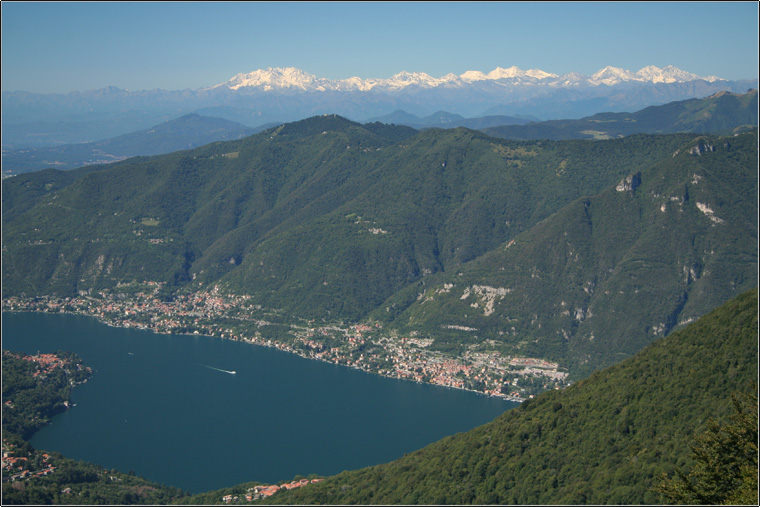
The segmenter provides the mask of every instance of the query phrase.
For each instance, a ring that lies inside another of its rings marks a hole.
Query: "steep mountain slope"
[[[198,270],[212,260],[211,251],[226,267],[231,257],[242,261],[220,282],[236,293],[251,293],[267,305],[299,314],[308,309],[312,317],[335,316],[356,319],[382,304],[376,318],[395,315],[388,306],[403,307],[395,298],[383,305],[384,298],[407,286],[416,299],[419,289],[413,284],[441,271],[457,276],[460,265],[502,245],[579,196],[596,193],[619,182],[634,165],[638,171],[677,150],[687,140],[632,138],[600,146],[587,143],[498,145],[492,139],[466,130],[423,133],[410,140],[406,148],[390,147],[378,162],[379,178],[338,209],[264,240],[261,244],[242,252],[226,250],[223,256],[215,249],[230,246],[228,240],[246,231],[242,226],[212,248],[198,266]],[[440,331],[429,326],[423,330],[440,339]]]
[[[734,94],[723,91],[704,98],[697,98],[649,107],[634,113],[601,113],[577,120],[552,120],[544,122],[537,122],[519,126],[509,125],[481,128],[483,132],[495,137],[518,140],[541,139],[609,139],[639,133],[661,134],[683,132],[730,134],[749,128],[758,127],[758,93],[756,89],[744,94]]]
[[[723,418],[731,411],[730,394],[748,391],[758,375],[758,302],[757,288],[736,298],[686,328],[656,341],[638,354],[564,390],[547,392],[498,417],[492,422],[465,433],[454,435],[386,464],[341,473],[318,484],[283,492],[261,502],[284,504],[654,504],[661,500],[652,489],[660,482],[660,475],[691,464],[689,444],[695,432],[704,431],[708,417]]]
[[[337,117],[321,117],[285,126],[236,142],[211,144],[195,150],[158,157],[140,157],[107,166],[78,169],[62,178],[59,172],[42,171],[5,180],[3,186],[4,239],[16,238],[21,251],[12,247],[3,253],[4,287],[10,287],[17,278],[21,293],[72,293],[135,278],[170,281],[178,285],[187,281],[190,264],[215,242],[220,240],[227,252],[240,253],[234,241],[223,236],[238,229],[244,246],[287,218],[297,222],[312,215],[305,206],[320,198],[330,210],[341,203],[324,195],[328,189],[341,187],[353,170],[359,180],[365,175],[349,162],[358,155],[389,145],[390,141],[373,133],[369,128],[394,138],[416,133],[412,128],[378,125],[363,127]],[[255,230],[243,227],[256,219]],[[49,254],[60,260],[52,263],[46,260]],[[95,283],[79,287],[82,279]],[[30,240],[27,233],[42,235]],[[354,151],[346,150],[347,144],[354,144]],[[222,267],[229,266],[227,256]],[[335,135],[322,135],[329,130]]]
[[[525,232],[456,270],[402,291],[371,315],[405,331],[435,336],[439,346],[465,344],[491,338],[508,346],[511,352],[561,360],[578,372],[617,362],[653,340],[694,319],[757,282],[757,138],[753,133],[730,138],[696,137],[654,166],[631,174],[597,195],[581,198]]]
[[[135,275],[182,284],[192,277],[205,284],[214,283],[229,271],[226,281],[234,290],[254,293],[266,305],[313,316],[361,317],[399,289],[420,278],[470,260],[509,239],[585,193],[596,193],[620,180],[633,166],[640,168],[672,153],[684,140],[628,139],[609,143],[507,144],[467,130],[431,131],[394,144],[386,138],[391,132],[413,134],[411,128],[355,124],[338,117],[315,117],[236,142],[214,144],[196,150],[154,158],[138,158],[93,171],[62,190],[45,174],[4,183],[4,204],[22,205],[14,195],[36,187],[46,198],[22,217],[8,205],[4,211],[7,252],[3,257],[5,293],[36,292],[35,283],[49,292],[74,293],[116,284]],[[39,254],[67,259],[44,267],[36,265]],[[19,275],[19,286],[10,281]]]
[[[176,119],[162,123],[151,128],[96,142],[63,145],[49,148],[44,148],[3,151],[2,158],[3,172],[4,176],[49,168],[68,169],[85,165],[107,163],[131,157],[163,154],[196,147],[216,141],[240,139],[260,131],[243,125],[223,119],[189,114]]]

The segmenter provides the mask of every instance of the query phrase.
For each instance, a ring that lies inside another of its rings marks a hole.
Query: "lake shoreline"
[[[488,422],[518,405],[456,389],[440,390],[421,383],[387,382],[382,376],[359,373],[356,368],[333,368],[323,361],[304,361],[273,347],[247,347],[251,344],[205,335],[172,335],[106,325],[85,315],[62,312],[9,311],[3,314],[4,347],[33,355],[61,349],[75,351],[96,373],[85,389],[73,392],[76,408],[59,415],[32,438],[32,445],[110,469],[135,471],[138,475],[198,493],[254,480],[273,484],[314,473],[322,477],[391,460],[445,437]],[[210,474],[210,463],[227,463]],[[234,375],[213,371],[208,366],[238,373]]]
[[[156,334],[176,336],[180,335],[191,336],[203,336],[211,338],[236,341],[256,346],[272,348],[299,356],[305,359],[314,360],[332,365],[341,366],[390,379],[408,381],[423,385],[428,385],[469,392],[479,395],[504,400],[510,402],[521,403],[528,399],[506,395],[498,395],[467,388],[440,384],[384,374],[354,365],[348,365],[322,358],[308,356],[279,342],[258,342],[247,338],[234,339],[212,334],[194,333],[173,333],[146,326],[124,326],[99,316],[84,312],[55,311],[32,309],[11,309],[3,308],[2,312],[25,313],[60,314],[92,318],[103,325],[120,329],[136,329],[151,332]]]
[[[348,366],[389,378],[410,380],[479,393],[516,402],[524,401],[546,390],[560,389],[570,385],[567,371],[549,360],[521,356],[496,340],[486,340],[460,347],[456,352],[437,350],[435,337],[415,333],[403,334],[376,321],[357,323],[330,322],[319,319],[308,319],[290,315],[279,309],[262,308],[250,295],[224,294],[216,287],[209,290],[165,296],[166,283],[145,281],[122,284],[113,289],[104,289],[95,297],[85,294],[75,297],[40,296],[34,298],[9,296],[2,300],[3,311],[35,311],[90,316],[109,326],[142,329],[161,334],[203,335],[273,347],[307,358]]]

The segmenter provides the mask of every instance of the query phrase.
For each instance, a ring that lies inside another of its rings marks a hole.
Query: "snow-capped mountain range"
[[[225,82],[200,89],[131,91],[112,86],[97,90],[45,95],[19,91],[2,93],[3,146],[12,148],[92,141],[119,136],[191,113],[222,118],[254,127],[272,123],[293,121],[321,114],[338,114],[357,122],[384,117],[400,111],[423,118],[442,111],[470,118],[489,116],[518,116],[536,119],[576,119],[602,112],[634,112],[649,106],[693,98],[703,98],[721,91],[744,93],[750,88],[757,88],[757,78],[732,82],[713,76],[701,77],[672,66],[662,68],[647,66],[636,72],[608,66],[589,76],[576,72],[559,75],[537,69],[524,70],[513,66],[508,68],[497,68],[487,73],[473,70],[457,75],[452,73],[436,78],[422,72],[400,72],[386,79],[366,79],[358,77],[335,80],[318,77],[293,67],[270,68],[239,74]]]
[[[711,83],[723,80],[715,76],[702,77],[671,66],[660,68],[653,66],[647,66],[635,73],[625,69],[608,66],[589,76],[574,72],[560,75],[537,69],[523,70],[513,66],[506,69],[498,67],[487,74],[479,71],[468,71],[460,75],[450,73],[437,79],[423,72],[400,72],[387,79],[364,79],[357,77],[339,80],[333,80],[317,77],[294,67],[261,69],[248,73],[239,73],[228,81],[205,89],[227,88],[231,90],[239,90],[243,88],[256,88],[262,91],[270,91],[280,89],[295,89],[305,91],[369,91],[373,89],[399,90],[411,86],[426,88],[433,88],[441,86],[452,87],[460,87],[477,82],[490,81],[516,85],[520,84],[527,85],[532,84],[556,87],[614,85],[626,82],[653,83],[682,83],[699,80]]]

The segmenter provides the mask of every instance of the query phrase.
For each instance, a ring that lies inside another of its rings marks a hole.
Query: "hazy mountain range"
[[[236,75],[228,81],[200,89],[175,91],[155,90],[131,91],[111,86],[100,90],[71,92],[67,94],[38,94],[19,91],[3,91],[3,146],[7,149],[99,140],[139,130],[191,112],[228,119],[253,127],[274,122],[288,122],[319,114],[337,114],[359,121],[389,114],[400,109],[415,115],[427,116],[442,110],[467,117],[500,115],[509,116],[527,115],[541,119],[578,118],[601,112],[635,111],[651,105],[707,96],[723,90],[741,94],[757,86],[757,80],[728,81],[712,76],[702,77],[671,67],[660,68],[649,66],[635,72],[608,66],[588,77],[578,73],[559,75],[539,70],[496,69],[488,73],[469,71],[458,76],[451,74],[438,78],[417,72],[401,72],[387,79],[361,79],[331,80],[317,77],[295,68],[272,68]]]
[[[747,93],[739,94],[720,92],[705,98],[679,101],[657,106],[653,106],[631,113],[604,112],[576,120],[552,120],[519,125],[510,125],[506,123],[498,126],[485,126],[479,129],[493,136],[518,140],[541,139],[587,139],[598,140],[616,138],[638,133],[661,134],[681,132],[693,132],[731,134],[756,127],[758,123],[758,90],[751,90]]]
[[[86,165],[110,163],[134,156],[158,155],[196,147],[216,141],[240,139],[262,130],[266,127],[252,128],[225,119],[189,114],[176,119],[164,122],[150,128],[104,140],[85,143],[67,144],[49,147],[12,150],[4,150],[2,156],[2,171],[5,176],[48,168],[54,168],[65,170]]]
[[[730,134],[753,128],[758,124],[757,90],[746,94],[718,93],[703,99],[691,99],[648,108],[634,113],[602,113],[577,120],[552,120],[543,122],[524,117],[494,116],[467,118],[443,110],[423,118],[400,110],[385,116],[370,119],[368,123],[382,123],[408,126],[416,129],[464,127],[483,131],[496,137],[524,140],[535,139],[609,139],[639,133],[661,133],[694,132]],[[215,141],[237,139],[277,125],[273,124],[252,128],[227,120],[192,113],[143,130],[96,142],[68,144],[50,147],[3,150],[2,156],[3,176],[49,168],[68,169],[85,165],[112,162],[139,155],[156,155],[195,147]]]

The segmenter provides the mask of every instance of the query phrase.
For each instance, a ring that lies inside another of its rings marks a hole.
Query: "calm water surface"
[[[31,442],[36,448],[60,452],[69,457],[124,471],[132,471],[151,480],[197,493],[249,481],[273,483],[312,473],[327,475],[389,461],[449,435],[467,430],[487,422],[518,404],[463,391],[390,379],[340,366],[306,359],[276,349],[202,336],[156,334],[148,331],[112,328],[87,317],[33,313],[2,313],[2,348],[31,353],[64,350],[75,352],[96,371],[89,382],[73,389],[72,400],[77,406],[55,417],[52,423],[34,435]],[[236,371],[235,376],[218,370]]]

